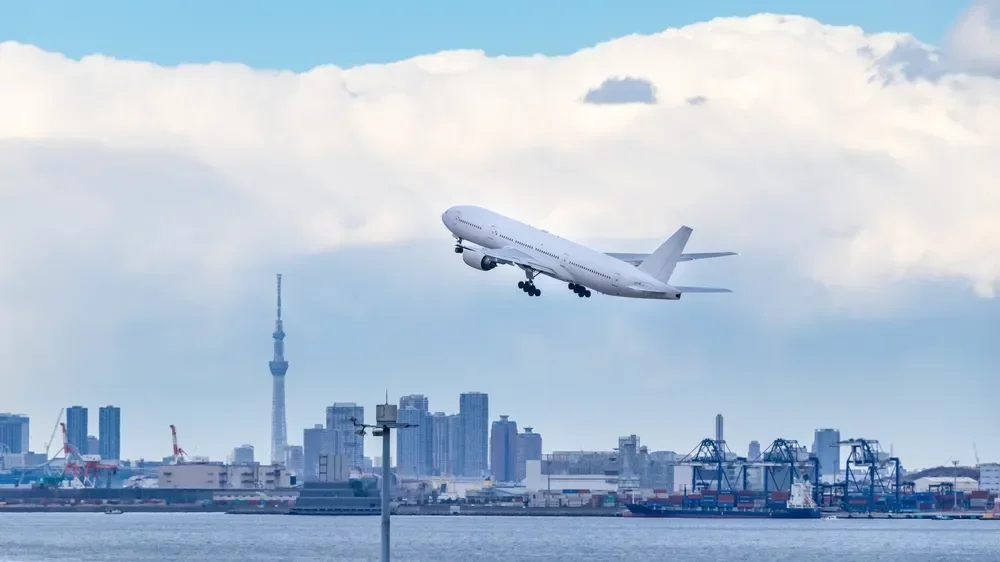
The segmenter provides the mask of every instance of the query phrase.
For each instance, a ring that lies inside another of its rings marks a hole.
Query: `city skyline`
[[[192,23],[178,42],[114,36],[100,29],[140,29],[149,8],[134,7],[93,26],[53,27],[42,10],[13,9],[0,24],[0,103],[25,109],[0,124],[0,191],[7,197],[0,306],[10,321],[0,342],[7,358],[0,409],[29,415],[31,450],[42,451],[62,406],[121,407],[121,456],[158,459],[170,454],[170,424],[191,455],[221,458],[244,442],[268,459],[273,381],[262,365],[273,358],[274,273],[287,275],[288,357],[295,365],[283,391],[287,438],[294,443],[338,400],[372,408],[388,396],[425,395],[435,412],[457,413],[462,391],[489,393],[491,410],[538,429],[548,450],[600,449],[634,432],[652,449],[685,452],[713,433],[712,415],[725,413],[725,438],[735,450],[781,437],[808,443],[815,428],[838,428],[842,437],[876,438],[912,467],[974,462],[973,442],[983,460],[1000,460],[990,415],[1000,390],[996,320],[1000,314],[994,180],[999,72],[988,47],[996,3],[919,3],[804,5],[802,15],[748,14],[734,7],[628,10],[590,7],[565,17],[595,19],[587,26],[543,26],[516,35],[434,33],[416,26],[396,43],[371,45],[274,21],[289,46],[275,49]],[[439,214],[453,204],[478,204],[607,252],[649,252],[683,223],[693,228],[690,251],[739,250],[724,263],[682,263],[677,282],[725,285],[735,293],[663,304],[576,297],[561,285],[541,278],[542,298],[524,299],[512,267],[476,272],[455,255]],[[941,417],[913,407],[937,401],[944,384],[960,405]],[[355,10],[336,24],[353,29],[381,28],[376,14]],[[78,447],[97,434],[97,417],[71,428]],[[164,18],[199,20],[189,4]],[[100,21],[106,7],[80,17]]]

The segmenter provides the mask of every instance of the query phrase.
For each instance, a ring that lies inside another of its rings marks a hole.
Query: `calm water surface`
[[[614,518],[430,517],[408,516],[393,518],[393,560],[430,562],[529,561],[679,560],[684,561],[909,561],[1000,561],[1000,521],[872,521],[862,520],[754,521],[645,520]],[[138,561],[379,560],[379,517],[352,517],[227,516],[223,514],[154,514],[132,513],[113,516],[98,514],[0,514],[0,561],[83,560]]]

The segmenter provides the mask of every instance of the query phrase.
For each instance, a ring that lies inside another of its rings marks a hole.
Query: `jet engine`
[[[497,262],[492,258],[476,250],[467,248],[462,253],[462,258],[465,263],[471,267],[481,271],[489,271],[497,266]]]

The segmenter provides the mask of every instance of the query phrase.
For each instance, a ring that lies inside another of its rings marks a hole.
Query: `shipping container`
[[[718,499],[719,503],[733,503],[735,500],[735,496],[730,494],[719,494]]]

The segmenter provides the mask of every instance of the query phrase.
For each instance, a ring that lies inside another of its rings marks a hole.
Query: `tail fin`
[[[638,269],[665,283],[668,283],[692,232],[691,227],[683,226],[664,242],[651,254],[639,264]]]

